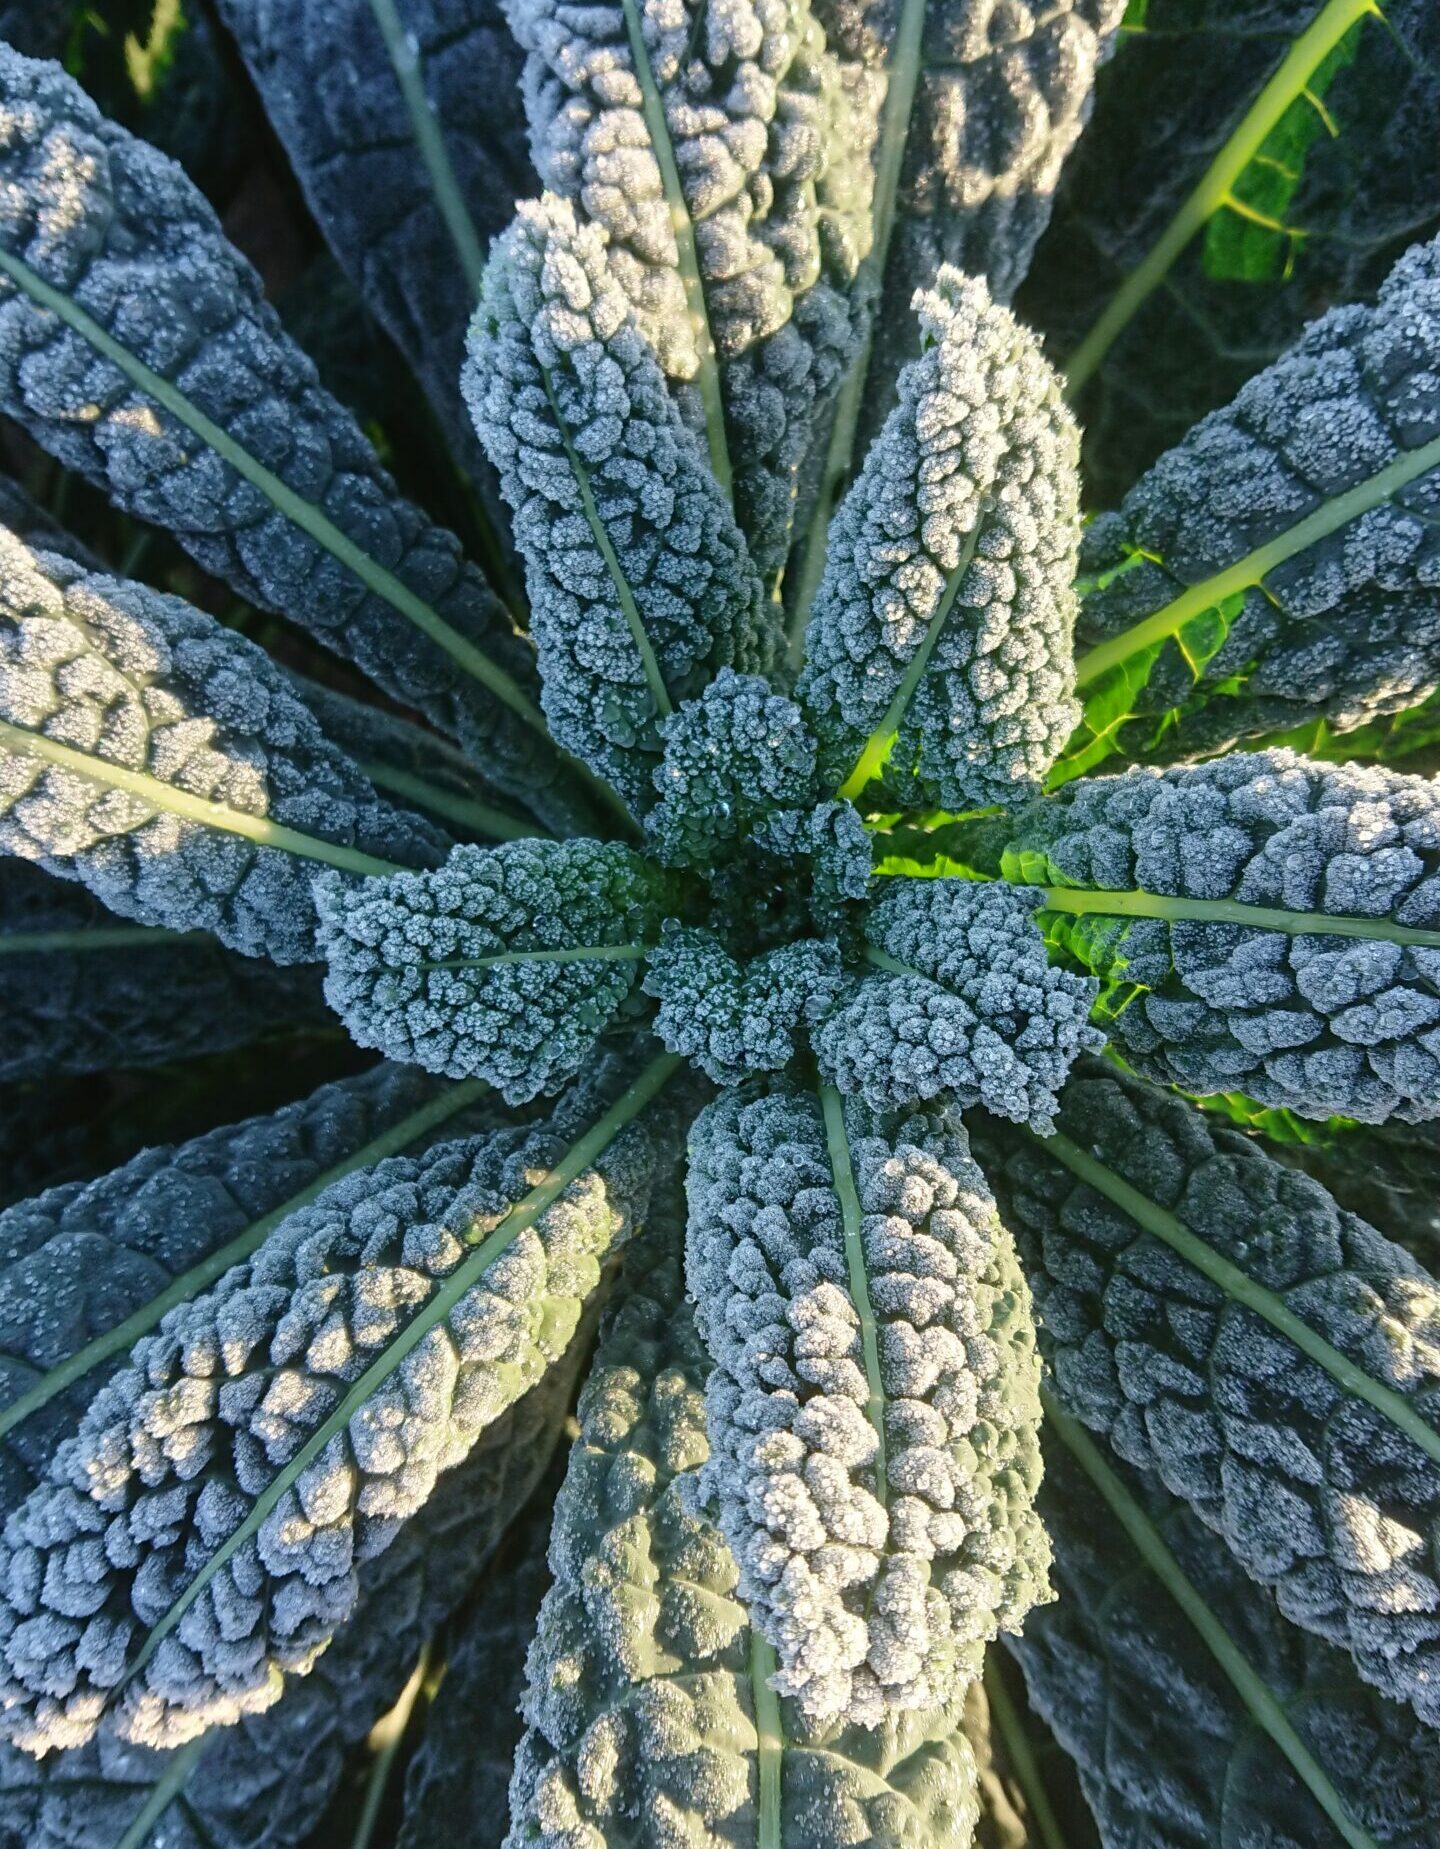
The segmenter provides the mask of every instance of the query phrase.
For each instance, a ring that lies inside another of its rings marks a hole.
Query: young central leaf
[[[523,208],[492,254],[471,336],[463,386],[473,417],[515,516],[515,542],[525,561],[547,718],[556,739],[606,777],[640,813],[655,800],[650,776],[660,756],[658,724],[724,664],[763,672],[779,640],[754,567],[706,460],[669,398],[664,378],[612,273],[602,233],[577,224],[565,201],[549,198]]]
[[[715,1367],[706,1395],[712,1456],[700,1481],[740,1565],[740,1589],[780,1662],[774,1685],[811,1720],[879,1724],[887,1714],[944,1703],[978,1673],[980,1647],[1044,1596],[1047,1545],[1029,1502],[1038,1478],[1038,1367],[1025,1283],[957,1117],[941,1110],[883,1117],[860,1104],[790,1089],[729,1091],[704,1111],[691,1133],[686,1277]]]
[[[1078,520],[1078,436],[1034,336],[990,300],[983,283],[947,268],[918,300],[923,352],[901,375],[898,401],[831,526],[827,567],[806,632],[806,661],[796,693],[821,743],[821,767],[831,787],[853,796],[880,775],[892,800],[907,807],[1008,804],[1034,790],[1076,721],[1071,650]]]
[[[582,841],[515,841],[491,851],[462,844],[438,872],[368,881],[354,888],[327,877],[316,882],[320,950],[329,962],[326,996],[358,1042],[451,1078],[483,1077],[514,1104],[556,1089],[574,1074],[635,983],[646,941],[657,936],[667,881],[624,845]]]

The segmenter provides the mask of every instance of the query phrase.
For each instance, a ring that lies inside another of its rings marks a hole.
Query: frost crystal
[[[710,931],[674,929],[648,955],[644,990],[661,1001],[654,1029],[667,1047],[692,1059],[717,1084],[735,1084],[751,1074],[780,1070],[791,1061],[801,1026],[814,1027],[832,1008],[842,983],[839,948],[830,941],[803,938],[761,954],[742,966]]]
[[[1190,919],[1114,919],[1067,942],[1100,975],[1135,987],[1134,997],[1107,1021],[1111,1037],[1140,1070],[1194,1092],[1242,1091],[1264,1104],[1322,1119],[1335,1113],[1370,1122],[1440,1118],[1440,949],[1392,941],[1386,925],[1440,930],[1440,796],[1432,782],[1373,767],[1314,764],[1281,750],[1159,772],[1143,769],[1073,784],[1020,818],[1010,852],[1022,878],[1048,884],[1239,902],[1295,915],[1284,929]],[[1355,917],[1359,937],[1306,931],[1304,914]]]
[[[901,375],[898,401],[831,526],[825,572],[806,633],[807,660],[796,691],[821,743],[821,769],[833,787],[882,766],[893,799],[908,806],[1009,804],[1033,791],[1077,721],[1071,650],[1078,515],[1078,435],[1035,337],[989,299],[984,284],[945,267],[931,290],[917,296],[924,351]]]
[[[1155,1471],[1223,1539],[1249,1574],[1274,1591],[1285,1618],[1351,1653],[1361,1677],[1440,1726],[1440,1465],[1387,1415],[1034,1143],[993,1127],[976,1132],[1034,1285],[1038,1327],[1058,1397],[1134,1466]],[[1406,1253],[1336,1203],[1316,1181],[1272,1161],[1240,1133],[1211,1129],[1193,1107],[1140,1081],[1090,1065],[1068,1087],[1060,1130],[1268,1291],[1357,1368],[1398,1394],[1440,1431],[1440,1286]]]
[[[447,1312],[401,1356],[392,1352],[403,1331],[596,1117],[619,1076],[613,1068],[562,1100],[548,1126],[441,1144],[419,1158],[397,1157],[345,1178],[286,1220],[207,1294],[175,1308],[98,1395],[36,1489],[7,1522],[0,1555],[0,1731],[30,1753],[84,1744],[110,1705],[114,1731],[141,1744],[171,1745],[274,1704],[289,1673],[305,1673],[355,1607],[358,1564],[378,1554],[485,1429],[565,1351],[607,1259],[642,1207],[652,1156],[647,1132],[633,1127],[511,1239]],[[133,1667],[146,1638],[362,1375],[386,1360],[386,1376],[208,1580],[141,1669]]]
[[[515,1104],[568,1081],[629,993],[640,970],[638,945],[657,927],[662,880],[624,845],[582,839],[563,843],[522,839],[491,850],[462,844],[438,872],[367,881],[355,888],[327,876],[316,882],[320,949],[329,962],[326,996],[357,1042],[448,1077],[483,1076]]]
[[[780,1659],[777,1686],[812,1721],[878,1725],[888,1713],[947,1702],[978,1671],[979,1649],[1000,1630],[1014,1628],[1045,1589],[1046,1541],[1029,1502],[1039,1478],[1039,1374],[1025,1281],[957,1117],[940,1110],[885,1118],[852,1101],[843,1107],[845,1160],[853,1174],[859,1223],[850,1228],[819,1099],[811,1093],[730,1091],[704,1110],[691,1132],[686,1273],[700,1328],[716,1364],[705,1396],[712,1454],[699,1483],[740,1563],[740,1591]]]
[[[285,963],[314,961],[316,917],[309,887],[327,844],[376,859],[433,865],[446,839],[430,825],[381,801],[358,769],[328,740],[264,651],[178,598],[108,576],[92,575],[61,554],[34,551],[0,529],[0,848],[83,884],[111,910],[146,923],[211,931],[233,949]],[[207,820],[203,804],[235,812],[242,827],[259,819],[314,841],[297,851]]]
[[[728,507],[701,450],[670,400],[659,367],[610,271],[603,234],[578,225],[566,201],[551,196],[523,207],[492,253],[470,339],[462,389],[513,514],[516,546],[525,560],[547,720],[556,739],[608,778],[639,811],[653,802],[652,772],[659,753],[658,722],[670,706],[697,692],[717,666],[766,669],[776,648],[773,618]]]
[[[865,940],[881,957],[819,1031],[815,1045],[823,1073],[845,1094],[858,1094],[875,1110],[909,1107],[947,1092],[961,1108],[975,1105],[1042,1130],[1050,1128],[1059,1090],[1076,1056],[1102,1046],[1104,1036],[1087,1022],[1099,983],[1049,965],[1044,940],[1032,917],[1043,896],[1035,890],[959,879],[891,879],[864,918]]]

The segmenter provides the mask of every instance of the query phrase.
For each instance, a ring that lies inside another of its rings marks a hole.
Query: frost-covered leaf
[[[168,1309],[203,1291],[256,1249],[275,1226],[344,1175],[406,1150],[414,1153],[440,1138],[474,1133],[495,1123],[476,1086],[441,1085],[403,1067],[383,1066],[331,1085],[272,1114],[217,1129],[181,1145],[152,1147],[95,1181],[68,1183],[11,1206],[0,1219],[0,1515],[22,1501],[101,1386]]]
[[[976,1810],[974,1756],[959,1729],[960,1707],[888,1716],[878,1729],[813,1730],[767,1684],[772,1658],[746,1622],[733,1558],[717,1528],[694,1508],[692,1472],[707,1459],[704,1392],[709,1363],[681,1283],[673,1223],[632,1244],[580,1405],[581,1428],[556,1505],[549,1557],[554,1584],[544,1601],[529,1658],[523,1711],[527,1726],[512,1781],[510,1848],[560,1849],[571,1843],[633,1844],[635,1849],[725,1849],[734,1844],[783,1843],[786,1849],[828,1849],[842,1843],[954,1849],[969,1842]]]
[[[1099,74],[1095,115],[1064,174],[1053,221],[1020,301],[1022,315],[1045,332],[1049,349],[1082,387],[1077,402],[1086,434],[1086,479],[1096,506],[1113,506],[1149,462],[1291,342],[1311,317],[1330,304],[1369,299],[1405,246],[1440,224],[1440,18],[1427,0],[1170,0],[1131,9],[1118,56]]]
[[[848,797],[883,776],[883,806],[962,808],[1014,801],[1036,788],[1076,722],[1070,637],[1076,604],[1071,586],[1079,537],[1077,432],[1036,340],[974,280],[947,268],[917,301],[925,351],[902,375],[899,400],[832,524],[827,567],[805,634],[805,663],[796,694],[819,740],[822,775]]]
[[[859,1095],[875,1110],[907,1107],[946,1094],[962,1109],[977,1104],[1013,1120],[1046,1129],[1071,1063],[1082,1051],[1099,1049],[1104,1037],[1087,1022],[1099,983],[1048,963],[1044,938],[1032,918],[1043,897],[1038,891],[964,879],[898,879],[890,880],[864,916],[865,959],[872,967],[818,1031],[815,1049],[823,1072],[845,1095]]]
[[[852,285],[868,244],[878,87],[867,73],[830,55],[807,0],[737,0],[720,6],[695,0],[610,0],[580,9],[554,0],[505,0],[516,35],[529,54],[525,82],[535,163],[547,188],[566,197],[609,236],[613,270],[692,425],[706,438],[716,478],[729,493],[757,565],[767,578],[784,566],[801,467],[864,323]]]
[[[938,1109],[886,1116],[822,1090],[728,1091],[706,1109],[690,1132],[686,1274],[700,1330],[716,1363],[705,1396],[711,1455],[698,1486],[740,1562],[740,1592],[779,1659],[778,1686],[816,1726],[845,1721],[865,1726],[960,1699],[986,1643],[1046,1595],[1046,1542],[1030,1503],[1039,1476],[1038,1369],[1027,1289],[957,1114]]]
[[[455,386],[487,246],[509,219],[516,196],[533,188],[519,91],[521,56],[495,0],[220,0],[219,12],[234,35],[315,216],[339,262],[419,377],[452,446],[482,472],[484,465]]]
[[[1151,468],[1117,510],[1088,527],[1081,553],[1084,591],[1076,630],[1077,675],[1086,713],[1056,772],[1071,777],[1114,755],[1163,760],[1220,750],[1238,741],[1316,722],[1339,733],[1415,705],[1440,685],[1440,239],[1414,247],[1391,271],[1375,304],[1337,307]]]
[[[361,1565],[356,1611],[309,1675],[290,1684],[277,1708],[218,1731],[199,1748],[163,1752],[123,1743],[106,1734],[81,1748],[34,1761],[14,1747],[0,1746],[0,1844],[17,1849],[116,1849],[126,1828],[136,1828],[145,1805],[157,1806],[133,1849],[291,1849],[311,1835],[341,1784],[347,1756],[398,1696],[423,1646],[465,1596],[544,1471],[557,1439],[584,1349],[579,1337],[561,1362],[483,1434],[467,1460],[443,1478],[432,1496],[384,1554]]]
[[[647,942],[657,935],[668,887],[663,876],[622,844],[581,841],[515,841],[492,850],[461,845],[437,872],[371,880],[356,888],[324,877],[316,883],[321,949],[328,962],[326,997],[358,1043],[454,1078],[483,1076],[514,1103],[557,1088],[573,1076],[635,985]]]
[[[638,813],[656,800],[651,777],[661,753],[657,725],[724,665],[764,671],[779,643],[774,613],[706,457],[668,395],[662,373],[607,260],[603,231],[579,224],[564,198],[525,204],[493,253],[472,328],[462,386],[475,423],[515,515],[515,541],[525,563],[547,720],[556,738],[607,778]]]
[[[263,651],[181,600],[120,579],[92,574],[58,554],[31,551],[13,535],[0,531],[0,848],[83,884],[111,910],[146,924],[210,931],[230,948],[284,963],[314,961],[316,917],[309,887],[316,868],[328,865],[350,878],[436,861],[446,838],[417,817],[383,803],[357,768],[329,742]]]
[[[297,675],[290,677],[297,694],[316,716],[324,733],[353,759],[376,789],[416,810],[439,819],[451,833],[495,841],[533,836],[541,832],[533,822],[495,799],[494,792],[479,771],[455,746],[422,726]]]
[[[1149,1479],[1107,1471],[1136,1529],[1128,1534],[1105,1506],[1094,1481],[1057,1442],[1048,1445],[1042,1507],[1055,1543],[1059,1601],[1036,1615],[1012,1649],[1022,1663],[1032,1699],[1073,1757],[1106,1849],[1228,1849],[1261,1844],[1276,1849],[1426,1849],[1440,1828],[1440,1736],[1357,1681],[1342,1654],[1284,1622],[1270,1597],[1247,1579],[1207,1531]],[[1176,1587],[1187,1593],[1210,1634],[1204,1637],[1176,1600]]]
[[[286,971],[227,951],[205,933],[179,933],[118,922],[78,885],[54,879],[17,858],[0,858],[0,1083],[26,1082],[51,1076],[148,1066],[233,1047],[289,1029],[312,1027],[326,1019],[317,971],[302,967]]]
[[[797,939],[739,963],[714,933],[704,929],[672,929],[648,955],[644,991],[661,1001],[653,1029],[668,1048],[687,1057],[718,1084],[736,1084],[749,1075],[781,1070],[794,1058],[801,1029],[818,1025],[833,1007],[842,985],[841,953],[833,940]]]
[[[1313,765],[1287,751],[1230,755],[1210,764],[1084,780],[1035,805],[1013,824],[1003,864],[1007,879],[1043,887],[1046,927],[1063,953],[1103,978],[1102,1013],[1110,1037],[1133,1065],[1184,1090],[1203,1093],[1244,1092],[1263,1105],[1322,1119],[1338,1114],[1373,1122],[1440,1118],[1440,794],[1429,781],[1373,767]]]
[[[1028,1267],[1041,1337],[1060,1401],[1135,1466],[1153,1470],[1220,1536],[1248,1573],[1274,1590],[1285,1618],[1351,1653],[1361,1676],[1433,1725],[1440,1723],[1440,1285],[1407,1254],[1333,1201],[1318,1183],[1272,1161],[1251,1142],[1144,1082],[1096,1065],[1070,1082],[1053,1144],[980,1124],[974,1135]]]
[[[622,1089],[626,1072],[611,1061],[558,1104],[549,1124],[446,1143],[348,1175],[287,1219],[206,1294],[175,1307],[92,1401],[75,1435],[7,1525],[0,1549],[0,1732],[31,1753],[85,1744],[104,1717],[122,1739],[177,1746],[208,1728],[273,1706],[288,1674],[305,1673],[355,1607],[358,1565],[380,1553],[486,1428],[564,1353],[607,1259],[642,1209],[657,1146],[635,1119],[668,1079],[674,1062],[662,1057]]]
[[[0,49],[0,335],[4,356],[0,405],[68,467],[100,487],[124,510],[172,531],[203,568],[228,581],[249,601],[295,620],[464,743],[499,784],[533,804],[544,820],[577,814],[533,699],[533,656],[455,539],[401,498],[354,419],[318,385],[313,367],[282,332],[250,265],[226,242],[213,211],[178,167],[107,120],[61,70]]]

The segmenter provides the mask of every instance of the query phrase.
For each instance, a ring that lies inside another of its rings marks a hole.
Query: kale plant
[[[0,15],[0,964],[0,1627],[0,1845],[210,1849],[471,1842],[515,1849],[1261,1849],[1426,1849],[1440,1826],[1440,891],[1440,178],[1440,30],[1420,0],[619,0],[130,0],[71,9],[41,0]]]

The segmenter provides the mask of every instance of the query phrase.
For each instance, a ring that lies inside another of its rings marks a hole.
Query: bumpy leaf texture
[[[1436,1726],[1440,1713],[1440,1285],[1404,1251],[1335,1203],[1315,1180],[1274,1163],[1240,1134],[1216,1129],[1190,1105],[1141,1082],[1094,1066],[1071,1082],[1060,1119],[1061,1134],[1275,1298],[1344,1359],[1327,1362],[1301,1350],[1230,1285],[1205,1276],[1182,1254],[1043,1146],[996,1127],[975,1132],[1033,1283],[1041,1339],[1061,1401],[1133,1465],[1154,1470],[1220,1536],[1247,1572],[1273,1590],[1286,1619],[1350,1652],[1362,1677]],[[1400,1398],[1423,1433],[1433,1428],[1429,1450],[1340,1374],[1347,1363]]]
[[[403,863],[434,864],[446,838],[428,824],[381,801],[356,767],[328,741],[263,651],[179,599],[124,580],[89,574],[61,555],[36,552],[0,531],[0,848],[84,885],[111,910],[148,924],[210,931],[230,948],[285,964],[315,960],[315,913],[308,889],[316,867],[328,863],[351,877]]]
[[[905,135],[895,221],[875,321],[875,349],[869,361],[864,426],[873,432],[892,407],[898,368],[917,351],[910,303],[915,289],[930,287],[942,262],[987,281],[994,300],[1008,303],[1029,267],[1032,252],[1049,218],[1059,172],[1088,117],[1094,77],[1125,7],[1122,0],[950,0],[924,6],[919,75]],[[921,0],[815,0],[815,11],[834,50],[878,73],[893,64],[903,13]]]
[[[644,939],[657,933],[664,884],[651,867],[623,844],[581,841],[517,841],[492,850],[461,845],[437,873],[372,880],[353,890],[337,879],[317,881],[321,948],[329,964],[325,995],[358,1043],[452,1078],[483,1076],[514,1103],[557,1089],[574,1075],[636,983]]]
[[[1128,996],[1106,1019],[1110,1037],[1132,1063],[1152,1076],[1202,1094],[1243,1091],[1263,1104],[1322,1119],[1336,1113],[1369,1122],[1440,1117],[1439,947],[1404,941],[1407,930],[1432,937],[1440,919],[1440,798],[1430,781],[1369,767],[1312,764],[1288,751],[1270,751],[1159,772],[1141,769],[1072,784],[1018,819],[1005,860],[1010,876],[1050,887],[1049,903],[1082,907],[1082,917],[1063,917],[1065,948]],[[1328,917],[1352,920],[1342,936],[1323,929]],[[1067,898],[1064,888],[1099,888],[1099,897]],[[1234,901],[1234,910],[1204,917],[1205,906]],[[1120,917],[1130,903],[1159,916]]]
[[[691,1130],[686,1272],[700,1330],[716,1363],[705,1394],[711,1455],[699,1483],[739,1561],[741,1594],[779,1658],[778,1686],[814,1724],[879,1725],[887,1716],[955,1701],[978,1672],[980,1648],[1046,1594],[1046,1542],[1030,1503],[1038,1477],[1038,1366],[1024,1278],[957,1116],[941,1110],[889,1117],[787,1087],[764,1095],[736,1090],[710,1104]]]
[[[172,531],[197,561],[253,602],[291,617],[468,746],[498,781],[552,819],[577,814],[529,698],[535,682],[531,652],[454,538],[401,498],[350,414],[319,386],[313,366],[283,333],[251,266],[226,242],[214,213],[180,168],[103,117],[60,68],[27,60],[0,50],[3,212],[0,218],[0,405],[67,466],[102,488],[120,508]]]
[[[1076,630],[1088,725],[1066,755],[1079,769],[1115,750],[1164,759],[1217,751],[1237,741],[1322,720],[1324,730],[1343,732],[1422,701],[1440,686],[1440,446],[1440,239],[1412,248],[1387,276],[1376,303],[1338,307],[1312,324],[1296,344],[1157,462],[1113,512],[1089,525],[1080,556],[1086,584]]]
[[[62,1440],[74,1431],[95,1392],[125,1361],[134,1336],[115,1347],[113,1332],[141,1313],[159,1322],[157,1300],[186,1278],[194,1295],[219,1273],[195,1280],[195,1268],[212,1265],[239,1241],[258,1243],[267,1228],[348,1170],[372,1167],[383,1155],[490,1127],[493,1116],[469,1089],[443,1086],[403,1067],[379,1066],[368,1073],[330,1085],[270,1115],[219,1128],[178,1146],[150,1147],[106,1176],[57,1186],[0,1213],[0,1392],[3,1447],[0,1451],[0,1513],[15,1508],[44,1473]],[[67,1364],[84,1351],[92,1363],[69,1380]]]
[[[578,224],[566,200],[551,196],[522,206],[488,266],[461,385],[513,513],[515,542],[524,559],[547,718],[556,739],[606,777],[639,813],[655,801],[652,775],[660,754],[657,723],[723,665],[764,670],[779,638],[757,574],[701,447],[683,424],[608,260],[602,231]]]
[[[19,859],[0,859],[0,1015],[6,1026],[0,1049],[0,1082],[32,1081],[49,1076],[147,1066],[244,1045],[262,1036],[315,1026],[327,1019],[316,971],[304,968],[285,970],[228,952],[204,934],[179,935],[119,924],[80,886],[52,878]]]
[[[506,1539],[502,1557],[492,1564],[466,1608],[446,1655],[441,1685],[426,1714],[424,1733],[406,1774],[403,1818],[396,1849],[426,1849],[457,1836],[473,1849],[500,1849],[508,1826],[511,1765],[525,1725],[519,1713],[527,1650],[535,1629],[538,1607],[549,1582],[546,1542],[555,1482],[549,1481]]]
[[[832,523],[826,569],[806,631],[806,661],[796,692],[820,743],[821,773],[848,796],[883,771],[886,799],[904,807],[963,808],[1014,801],[1036,787],[1077,720],[1070,643],[1075,604],[1071,586],[1078,540],[1078,436],[1035,338],[989,298],[983,283],[947,268],[917,301],[925,351],[901,375],[900,399]]]
[[[717,1528],[694,1508],[692,1472],[706,1460],[705,1379],[710,1366],[681,1283],[672,1226],[666,1236],[634,1243],[580,1403],[581,1428],[556,1505],[549,1552],[554,1585],[545,1598],[527,1666],[526,1723],[511,1788],[510,1848],[559,1849],[578,1841],[628,1841],[643,1849],[716,1849],[757,1840],[763,1785],[784,1768],[768,1826],[789,1849],[828,1849],[834,1844],[901,1843],[921,1849],[968,1842],[976,1813],[974,1759],[959,1727],[960,1708],[890,1716],[876,1729],[809,1729],[792,1703],[777,1703],[738,1596],[736,1564]]]
[[[484,465],[455,389],[485,250],[510,217],[515,199],[533,188],[519,91],[521,56],[494,0],[400,0],[394,9],[409,48],[389,48],[371,0],[222,0],[218,8],[242,53],[315,217],[338,261],[419,377],[455,452],[483,472]],[[397,67],[396,58],[412,60],[427,129],[440,143],[438,159],[456,191],[447,220]]]
[[[1032,916],[1043,898],[1040,892],[954,878],[889,880],[863,920],[867,960],[875,964],[824,1024],[814,1040],[821,1071],[846,1095],[858,1095],[877,1111],[912,1106],[946,1093],[960,1109],[980,1103],[989,1111],[1043,1130],[1049,1126],[1068,1069],[1081,1051],[1099,1051],[1104,1036],[1087,1022],[1099,983],[1048,964],[1044,939]]]
[[[1440,103],[1440,20],[1427,0],[1381,0],[1368,11],[1331,8],[1339,36],[1327,32],[1285,87],[1283,113],[1238,177],[1211,202],[1203,224],[1118,335],[1078,402],[1086,436],[1085,477],[1096,506],[1114,506],[1142,469],[1292,341],[1316,312],[1333,303],[1369,300],[1396,258],[1415,240],[1434,235],[1440,215],[1440,152],[1433,129]],[[1146,258],[1238,128],[1298,38],[1324,11],[1314,0],[1151,0],[1141,21],[1132,17],[1116,57],[1098,75],[1094,116],[1063,173],[1054,216],[1018,305],[1063,367],[1130,273]]]
[[[1425,1849],[1440,1828],[1440,1737],[1357,1682],[1342,1654],[1290,1626],[1199,1523],[1151,1482],[1126,1474],[1125,1480],[1182,1570],[1262,1685],[1273,1694],[1348,1820],[1369,1836],[1342,1835],[1265,1731],[1116,1521],[1107,1519],[1092,1484],[1058,1444],[1048,1447],[1042,1505],[1055,1545],[1060,1600],[1035,1616],[1011,1648],[1022,1663],[1032,1700],[1074,1759],[1106,1849],[1217,1849],[1264,1844],[1267,1849],[1333,1849],[1365,1839],[1384,1849]]]
[[[563,1360],[485,1432],[467,1460],[443,1478],[428,1502],[401,1530],[393,1547],[361,1568],[357,1610],[309,1676],[291,1685],[277,1708],[217,1731],[171,1801],[135,1849],[293,1849],[315,1830],[341,1782],[347,1755],[394,1702],[426,1641],[464,1598],[544,1470],[557,1440],[581,1355],[574,1344]],[[13,1747],[0,1747],[0,1845],[5,1849],[112,1849],[175,1763],[173,1755],[102,1736],[81,1748],[35,1761]]]
[[[868,73],[829,54],[807,0],[608,0],[581,10],[552,0],[505,0],[514,31],[529,54],[524,81],[534,160],[544,183],[608,233],[616,274],[693,427],[707,432],[723,480],[733,475],[736,512],[758,567],[768,577],[784,566],[799,470],[858,338],[863,318],[850,290],[869,243],[872,164],[880,88]],[[645,53],[637,72],[636,37]]]
[[[606,1260],[642,1207],[654,1152],[647,1130],[621,1127],[588,1166],[575,1153],[622,1078],[613,1063],[559,1104],[548,1125],[450,1142],[349,1175],[287,1219],[209,1292],[175,1308],[96,1397],[42,1482],[9,1521],[0,1548],[5,1736],[32,1753],[85,1744],[106,1712],[120,1738],[170,1746],[275,1703],[288,1673],[305,1673],[355,1607],[358,1565],[379,1554],[481,1433],[565,1352]]]

